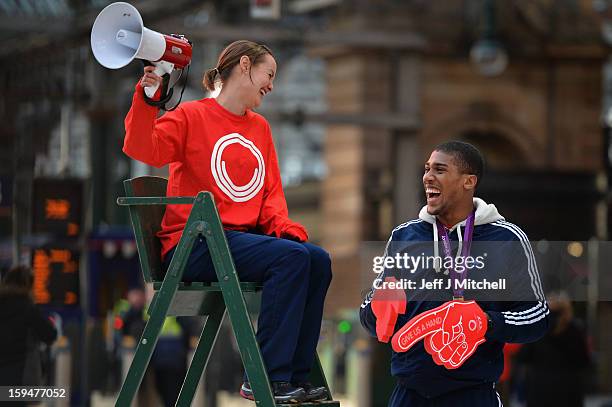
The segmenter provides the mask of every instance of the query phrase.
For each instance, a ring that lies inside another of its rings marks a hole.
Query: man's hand
[[[438,307],[423,313],[412,319],[393,336],[392,347],[397,352],[405,352],[420,340],[424,338],[424,345],[426,350],[432,357],[435,363],[444,366],[448,369],[454,369],[460,367],[475,351],[478,346],[485,341],[484,337],[487,329],[487,319],[486,315],[475,301],[450,301]]]
[[[379,342],[389,342],[394,330],[398,315],[406,312],[406,297],[403,289],[377,289],[374,294],[371,304],[373,312],[376,317],[376,331]],[[387,277],[384,282],[398,282],[394,277]]]

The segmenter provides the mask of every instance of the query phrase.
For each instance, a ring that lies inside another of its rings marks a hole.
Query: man
[[[435,407],[457,407],[500,406],[501,402],[494,386],[503,370],[503,343],[522,343],[535,341],[545,334],[548,324],[548,311],[531,247],[526,235],[519,227],[505,221],[494,206],[473,196],[483,174],[484,158],[475,147],[464,142],[452,141],[437,146],[426,163],[423,179],[427,202],[417,218],[393,229],[384,256],[392,259],[394,266],[385,268],[375,281],[360,310],[361,324],[374,336],[385,343],[391,339],[393,350],[391,371],[398,381],[388,406]],[[473,280],[482,283],[485,279],[499,281],[494,288],[480,289],[465,284]],[[408,270],[405,266],[418,263],[396,262],[404,255],[422,257],[418,267]],[[395,277],[412,282],[398,290]]]

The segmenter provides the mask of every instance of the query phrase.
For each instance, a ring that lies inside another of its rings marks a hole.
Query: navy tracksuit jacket
[[[517,226],[505,221],[494,206],[475,197],[476,215],[471,255],[482,255],[486,251],[483,270],[471,271],[466,277],[474,277],[479,272],[491,280],[506,278],[507,288],[503,294],[482,293],[477,290],[466,290],[464,296],[466,300],[475,299],[492,320],[492,326],[487,329],[486,340],[462,366],[452,371],[435,364],[421,341],[405,353],[392,353],[391,372],[399,381],[390,401],[389,406],[454,406],[496,406],[501,405],[493,386],[503,371],[503,343],[525,343],[535,341],[546,333],[548,326],[548,310],[531,246],[525,233]],[[418,219],[404,223],[393,230],[385,252],[386,256],[393,256],[397,253],[407,253],[414,256],[422,255],[427,256],[438,255],[440,251],[435,220],[423,207]],[[452,290],[447,290],[448,298],[443,290],[408,290],[406,296],[408,301],[405,314],[398,316],[395,332],[414,317],[452,299]],[[413,279],[449,278],[446,274],[423,268],[412,273],[395,269],[387,269],[376,278],[380,281],[390,274],[403,279],[407,276]],[[363,326],[372,336],[376,337],[376,318],[371,308],[371,301],[375,290],[371,289],[360,308],[360,319]],[[453,255],[464,231],[465,220],[450,230],[449,239],[455,244]]]

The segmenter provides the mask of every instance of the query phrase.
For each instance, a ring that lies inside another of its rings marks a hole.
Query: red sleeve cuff
[[[308,240],[308,235],[306,229],[302,225],[295,223],[284,228],[281,233],[281,238],[299,241],[300,242],[304,242]]]

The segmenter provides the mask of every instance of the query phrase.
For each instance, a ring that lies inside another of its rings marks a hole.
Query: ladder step
[[[221,288],[218,282],[209,283],[201,282],[194,282],[190,283],[180,282],[178,288],[179,291],[221,291]],[[259,291],[263,288],[262,284],[253,282],[241,282],[240,287],[242,292],[255,292]],[[153,286],[154,290],[157,291],[161,289],[162,283],[161,281],[154,281]]]
[[[289,407],[287,406],[294,407],[310,407],[310,406],[314,407],[319,406],[336,407],[340,407],[340,402],[335,400],[334,400],[329,401],[308,402],[293,404],[278,404],[275,406],[280,407]]]

